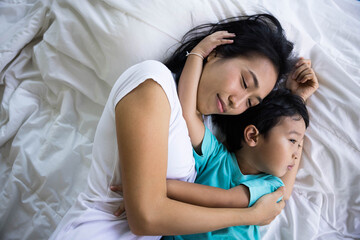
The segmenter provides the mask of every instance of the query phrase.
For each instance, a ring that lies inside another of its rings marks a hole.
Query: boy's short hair
[[[297,95],[293,94],[288,89],[279,89],[273,91],[259,104],[246,110],[244,113],[237,115],[215,115],[211,118],[214,124],[224,136],[224,143],[227,147],[229,151],[234,152],[238,150],[242,147],[242,141],[244,141],[244,130],[249,125],[254,125],[258,129],[259,133],[266,137],[269,130],[279,123],[281,117],[288,117],[298,115],[300,115],[304,121],[307,129],[309,122],[309,115],[304,100]]]

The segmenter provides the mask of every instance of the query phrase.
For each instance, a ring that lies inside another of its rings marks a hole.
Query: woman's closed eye
[[[250,99],[248,99],[248,108],[252,107],[253,106]]]
[[[248,87],[243,76],[242,77],[244,89],[247,89]]]
[[[247,100],[247,104],[249,108],[252,107],[256,106],[262,102],[258,99],[260,98],[254,97],[252,97]]]

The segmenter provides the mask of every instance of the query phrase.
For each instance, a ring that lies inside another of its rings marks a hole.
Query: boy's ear
[[[257,145],[259,140],[259,132],[257,128],[253,125],[249,125],[245,128],[244,133],[244,138],[245,142],[248,146],[253,147]]]

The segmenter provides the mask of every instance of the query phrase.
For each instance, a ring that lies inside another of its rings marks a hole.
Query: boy
[[[242,114],[233,116],[225,116],[229,124],[229,129],[222,129],[226,137],[227,146],[232,152],[228,151],[226,147],[218,141],[214,135],[205,126],[205,132],[201,147],[201,153],[194,152],[197,172],[196,185],[174,180],[168,180],[168,196],[176,200],[209,207],[250,207],[263,195],[274,191],[283,184],[280,178],[293,168],[298,159],[305,130],[309,123],[306,107],[302,99],[286,90],[277,90],[265,98],[262,103],[249,109]],[[237,226],[206,233],[169,237],[163,239],[222,239],[232,237],[236,239],[260,239],[259,231],[257,226]]]
[[[201,115],[197,112],[196,99],[197,88],[201,74],[202,60],[211,53],[218,43],[223,44],[231,44],[231,40],[218,38],[233,37],[228,33],[215,33],[213,39],[205,39],[196,46],[190,53],[179,81],[178,91],[180,100],[194,150],[195,163],[197,172],[196,184],[172,180],[167,181],[168,186],[167,193],[169,197],[180,201],[207,207],[248,207],[254,204],[263,195],[274,191],[284,185],[280,178],[293,169],[299,162],[301,147],[305,131],[309,123],[309,119],[305,104],[302,98],[291,93],[287,90],[279,90],[270,94],[261,103],[254,107],[249,103],[248,110],[241,114],[232,116],[216,115],[214,121],[224,135],[227,148],[217,140],[215,136],[205,126]],[[169,237],[163,239],[222,239],[232,237],[236,239],[260,239],[259,231],[257,226],[237,226],[206,233]],[[243,83],[245,90],[247,84]],[[245,81],[243,77],[240,81]]]

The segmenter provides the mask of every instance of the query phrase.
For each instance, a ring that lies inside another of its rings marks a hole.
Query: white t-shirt
[[[196,176],[195,165],[193,156],[191,143],[185,121],[182,116],[182,112],[176,89],[175,82],[171,73],[168,68],[159,61],[148,60],[133,66],[124,72],[113,86],[96,131],[93,148],[93,156],[92,163],[88,178],[88,186],[86,190],[80,194],[76,202],[64,217],[51,237],[51,239],[140,239],[159,239],[159,236],[150,236],[140,237],[132,234],[129,228],[126,218],[126,213],[117,218],[113,214],[118,207],[122,197],[118,194],[111,191],[109,186],[120,184],[121,182],[115,120],[115,107],[122,98],[147,79],[152,79],[158,83],[163,89],[168,99],[171,109],[171,113],[169,125],[167,178],[193,182]]]

